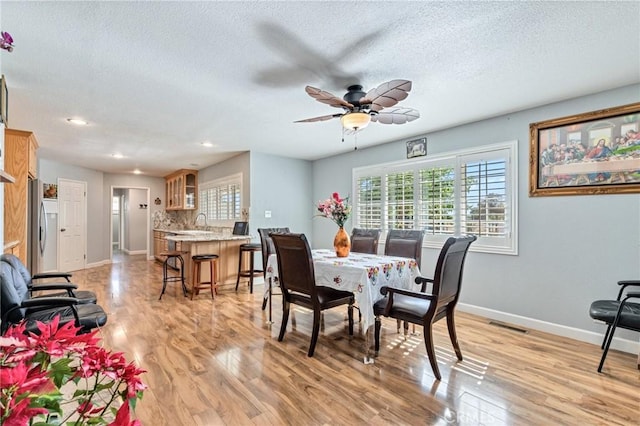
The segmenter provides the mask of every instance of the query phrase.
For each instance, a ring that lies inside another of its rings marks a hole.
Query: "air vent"
[[[528,333],[528,330],[504,323],[497,321],[489,321],[489,324],[514,331],[524,334]]]

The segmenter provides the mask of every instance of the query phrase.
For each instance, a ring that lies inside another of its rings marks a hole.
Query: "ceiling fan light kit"
[[[367,113],[363,112],[350,112],[352,113],[347,113],[341,116],[341,122],[343,127],[348,130],[357,131],[363,129],[368,126],[371,120],[371,116]]]
[[[355,132],[367,127],[371,120],[383,124],[403,124],[417,119],[420,115],[418,111],[410,107],[390,108],[407,97],[412,85],[410,80],[395,79],[382,84],[366,93],[362,89],[362,85],[352,85],[347,88],[347,93],[341,98],[321,89],[309,86],[305,88],[307,94],[320,102],[334,107],[344,109],[343,113],[332,114],[296,121],[297,122],[311,122],[324,121],[339,117],[345,130]]]

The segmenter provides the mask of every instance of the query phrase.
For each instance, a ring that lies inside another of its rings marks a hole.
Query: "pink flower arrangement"
[[[97,330],[87,334],[77,334],[81,329],[70,323],[60,326],[57,316],[50,324],[38,323],[39,335],[31,333],[25,335],[25,324],[13,325],[0,340],[0,382],[2,386],[0,393],[0,424],[7,426],[23,426],[29,424],[51,424],[53,416],[57,417],[56,424],[91,425],[138,426],[141,422],[131,419],[131,412],[146,386],[139,378],[145,371],[126,361],[122,353],[109,351],[98,345]]]
[[[8,32],[0,32],[0,48],[6,50],[10,52],[12,52],[13,48],[13,40],[11,36]]]
[[[321,213],[317,216],[320,216],[328,218],[335,222],[341,229],[349,218],[351,213],[351,207],[349,204],[349,197],[341,198],[337,192],[334,192],[330,199],[318,202],[317,210]]]

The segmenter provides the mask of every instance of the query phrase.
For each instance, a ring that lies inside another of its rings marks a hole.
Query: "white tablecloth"
[[[420,275],[419,267],[414,259],[391,256],[385,256],[351,252],[347,258],[338,258],[333,250],[318,249],[312,251],[316,285],[330,287],[354,293],[356,302],[362,314],[363,331],[367,329],[374,324],[375,318],[372,306],[383,297],[380,293],[380,287],[385,286],[415,290],[420,288],[415,283],[415,278]],[[276,255],[271,255],[268,260],[266,278],[274,281],[278,276],[277,260]]]

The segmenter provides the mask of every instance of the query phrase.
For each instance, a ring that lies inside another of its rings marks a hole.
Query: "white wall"
[[[525,325],[596,342],[602,339],[603,326],[594,324],[588,314],[589,305],[595,299],[616,298],[618,279],[640,279],[640,194],[581,196],[565,196],[530,198],[528,192],[529,123],[536,122],[640,101],[640,85],[635,85],[519,112],[424,135],[427,139],[428,155],[469,147],[513,140],[519,140],[518,172],[519,256],[473,253],[468,255],[461,301],[463,309]],[[350,193],[352,168],[405,159],[406,152],[404,140],[313,162],[313,199],[326,198],[331,192]],[[313,234],[315,247],[331,247],[335,226],[331,221],[314,221]],[[432,275],[438,250],[424,249],[421,269],[424,275]],[[361,143],[365,141],[367,132],[375,132],[375,123],[359,136]],[[633,339],[637,342],[637,334],[626,333]]]

